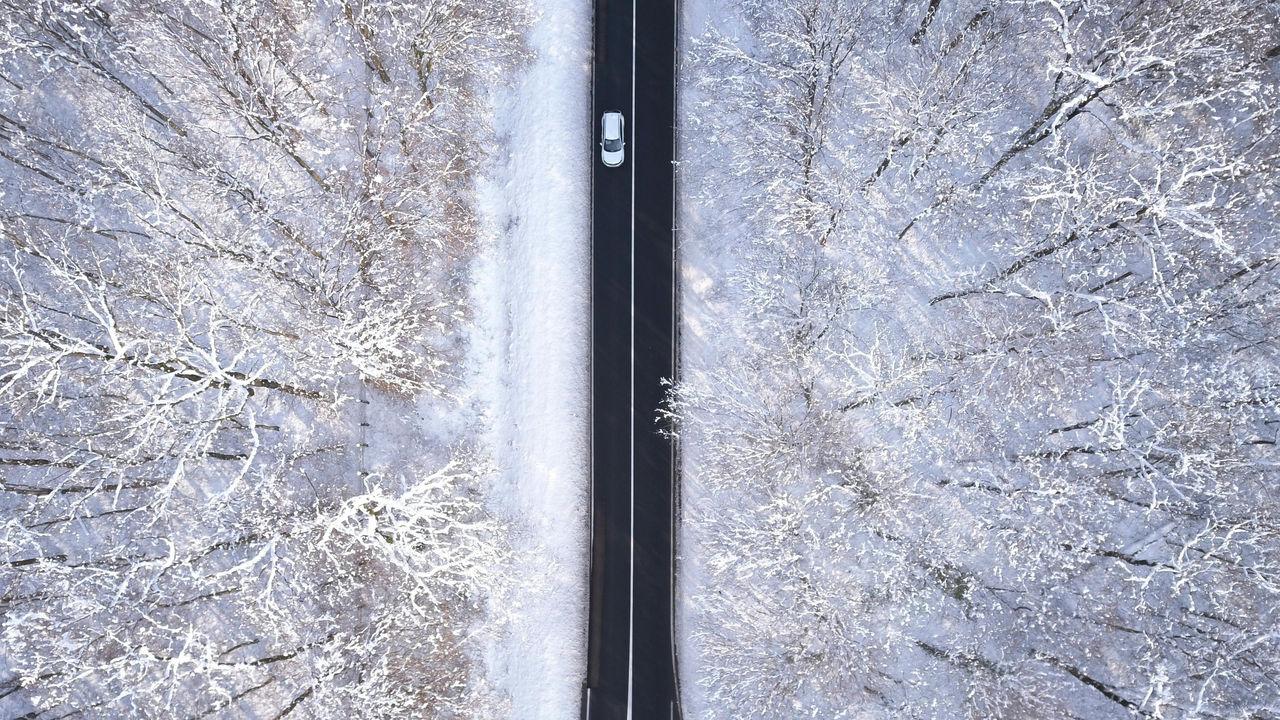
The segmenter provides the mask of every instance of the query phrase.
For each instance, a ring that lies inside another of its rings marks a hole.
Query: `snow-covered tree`
[[[701,333],[672,398],[689,480],[685,558],[696,567],[688,617],[695,713],[707,717],[834,718],[1263,717],[1280,707],[1280,637],[1274,632],[1280,575],[1276,474],[1277,201],[1276,77],[1280,27],[1273,7],[1258,2],[945,2],[853,4],[816,0],[796,6],[749,2],[731,8],[688,48],[683,178],[699,209],[684,228],[699,282],[686,285]]]
[[[486,154],[487,112],[480,91],[519,59],[524,8],[511,2],[279,1],[219,4],[90,1],[0,3],[0,517],[0,707],[12,717],[488,717],[497,701],[477,678],[473,641],[505,555],[503,529],[483,513],[486,452],[456,437],[450,446],[399,447],[401,467],[384,471],[360,466],[364,397],[404,408],[412,398],[447,400],[463,380],[461,331],[468,321],[465,278],[479,238],[470,181]]]

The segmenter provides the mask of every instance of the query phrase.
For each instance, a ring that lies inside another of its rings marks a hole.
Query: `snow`
[[[1071,3],[1073,56],[1061,59],[1056,4],[941,3],[936,9],[821,0],[797,7],[760,0],[687,0],[683,5],[680,123],[681,382],[675,396],[683,469],[677,628],[684,709],[696,718],[1180,717],[1235,717],[1279,707],[1274,684],[1252,676],[1257,667],[1276,667],[1274,587],[1235,575],[1242,566],[1276,568],[1280,542],[1255,519],[1274,516],[1275,398],[1248,395],[1275,384],[1275,208],[1242,184],[1235,169],[1273,152],[1274,136],[1221,118],[1273,114],[1275,68],[1260,69],[1255,48],[1273,46],[1278,27],[1251,3],[1228,3],[1213,21],[1198,3],[1167,6],[1169,16],[1132,23],[1111,14],[1151,5]],[[1178,59],[1177,73],[1135,75],[1154,51]],[[1273,154],[1247,180],[1259,186],[1274,169]],[[833,76],[787,98],[826,68]],[[1095,102],[1096,77],[1116,88]],[[1217,548],[1230,546],[1248,561],[1226,560]],[[1235,653],[1241,637],[1266,638]],[[1114,46],[1130,52],[1116,69]],[[1061,65],[1074,81],[1054,81]]]
[[[512,524],[515,557],[504,611],[510,615],[506,632],[488,643],[486,658],[491,682],[510,697],[510,718],[541,720],[576,717],[585,670],[589,479],[589,154],[590,5],[584,1],[534,0],[535,19],[527,38],[533,61],[509,87],[494,88],[495,127],[503,142],[493,169],[480,181],[480,208],[493,240],[475,272],[474,299],[480,309],[474,346],[479,376],[489,379],[480,392],[500,472],[491,495],[491,510]]]
[[[547,8],[533,26],[532,0],[227,5],[213,12],[199,2],[124,3],[6,4],[1,23],[5,154],[0,164],[0,464],[0,586],[0,717],[455,718],[572,717],[583,673],[586,509],[586,137],[587,15],[579,6]]]

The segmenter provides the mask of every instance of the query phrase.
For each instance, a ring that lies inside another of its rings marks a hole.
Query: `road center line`
[[[629,461],[630,467],[629,540],[630,557],[629,568],[629,597],[627,719],[632,720],[634,664],[635,550],[635,362],[635,320],[636,316],[635,289],[635,169],[638,152],[635,94],[636,96],[636,0],[632,0],[632,56],[630,105],[632,145],[632,159],[630,163],[630,337],[630,360]]]

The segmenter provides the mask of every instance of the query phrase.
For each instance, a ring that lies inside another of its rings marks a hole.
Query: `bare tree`
[[[12,717],[486,717],[497,701],[473,672],[473,637],[505,556],[503,530],[481,510],[488,463],[481,447],[406,449],[403,472],[369,474],[357,465],[354,399],[361,384],[386,404],[422,395],[446,398],[460,389],[464,353],[456,332],[468,323],[464,278],[479,235],[470,187],[488,126],[480,89],[517,61],[524,9],[516,4],[354,2],[178,3],[140,2],[4,3],[0,41],[0,444],[4,529],[0,537],[0,706]]]
[[[917,3],[846,7],[831,0],[788,9],[751,5],[693,44],[688,68],[686,188],[701,194],[691,256],[716,283],[697,308],[699,326],[722,330],[690,359],[672,401],[692,484],[686,555],[696,567],[691,614],[695,711],[710,717],[1265,717],[1280,704],[1280,649],[1274,631],[1280,561],[1273,482],[1276,423],[1275,179],[1280,151],[1274,129],[1276,16],[1256,3]]]

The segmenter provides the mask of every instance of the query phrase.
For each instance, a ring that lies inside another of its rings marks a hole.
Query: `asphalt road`
[[[672,638],[672,547],[674,464],[672,445],[660,435],[657,414],[665,393],[663,380],[674,377],[673,123],[674,119],[675,0],[595,0],[593,123],[597,144],[603,111],[620,110],[626,121],[626,160],[620,168],[606,168],[600,162],[598,144],[593,148],[593,251],[592,460],[593,506],[588,674],[582,716],[591,720],[666,720],[679,717]]]

